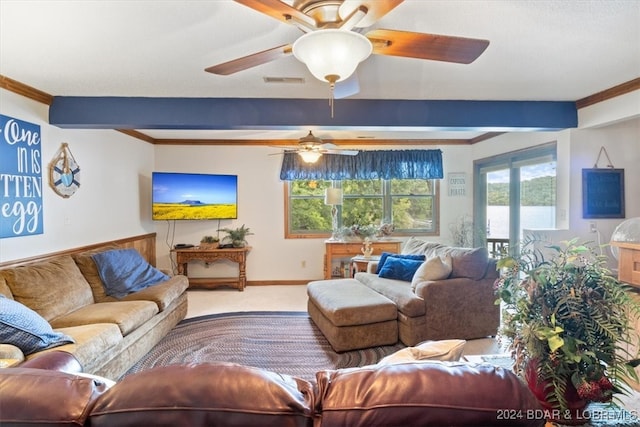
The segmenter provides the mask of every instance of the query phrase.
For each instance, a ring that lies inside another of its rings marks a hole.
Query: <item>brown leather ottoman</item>
[[[335,351],[339,352],[383,345],[394,345],[398,340],[397,310],[395,304],[385,297],[372,290],[355,279],[337,279],[310,282],[307,286],[308,300],[308,312],[311,318],[327,339]]]

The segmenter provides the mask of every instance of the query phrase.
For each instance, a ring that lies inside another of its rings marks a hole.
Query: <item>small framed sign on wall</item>
[[[466,173],[462,172],[457,173],[448,173],[448,195],[452,197],[462,197],[466,196]]]
[[[595,169],[582,169],[582,187],[583,209],[583,218],[625,218],[625,212],[624,169],[615,169],[597,168]]]

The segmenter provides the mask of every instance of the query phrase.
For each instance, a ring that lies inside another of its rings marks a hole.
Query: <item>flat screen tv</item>
[[[200,220],[237,219],[237,175],[204,174],[164,172],[152,172],[152,220]]]

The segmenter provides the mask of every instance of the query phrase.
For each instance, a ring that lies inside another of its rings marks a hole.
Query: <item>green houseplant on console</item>
[[[234,229],[230,228],[223,228],[218,230],[226,233],[226,236],[222,240],[223,243],[231,243],[234,248],[240,248],[245,247],[248,242],[246,240],[246,236],[255,234],[249,231],[251,230],[243,224],[242,226]]]
[[[640,313],[640,307],[631,298],[626,287],[619,282],[606,267],[606,257],[597,254],[594,248],[579,243],[576,239],[557,245],[548,245],[540,250],[541,239],[532,238],[524,242],[519,255],[502,258],[497,262],[502,274],[496,282],[496,290],[503,308],[502,323],[500,335],[507,338],[514,361],[514,369],[527,383],[546,409],[561,417],[563,424],[581,414],[586,405],[592,402],[611,402],[615,393],[629,393],[628,380],[638,380],[634,368],[640,361],[626,350],[631,342],[637,342],[638,338],[630,320]],[[553,254],[546,260],[543,252]]]

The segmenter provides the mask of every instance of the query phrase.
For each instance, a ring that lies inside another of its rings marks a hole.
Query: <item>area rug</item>
[[[124,376],[158,366],[219,361],[230,362],[256,367],[309,380],[315,380],[315,372],[325,369],[333,369],[362,366],[376,363],[383,357],[405,347],[400,344],[336,353],[324,336],[315,325],[306,312],[239,312],[212,315],[186,319],[181,322],[172,330],[143,358],[132,367]]]

